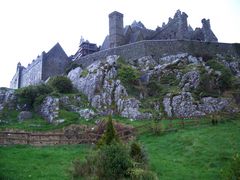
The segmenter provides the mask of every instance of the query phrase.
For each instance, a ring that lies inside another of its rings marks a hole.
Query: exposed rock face
[[[19,121],[23,121],[27,119],[31,119],[32,117],[32,113],[28,111],[21,111],[18,116]]]
[[[171,93],[168,94],[164,97],[163,102],[164,109],[167,114],[168,117],[172,117],[173,116],[172,112],[171,99]]]
[[[182,79],[180,83],[180,87],[182,87],[182,90],[185,91],[189,91],[197,88],[199,84],[200,79],[200,75],[198,71],[191,71],[183,75]]]
[[[181,94],[171,97],[171,94],[166,95],[163,101],[164,109],[164,110],[169,117],[174,117],[172,116],[179,117],[191,117],[204,116],[204,115],[217,112],[222,111],[227,108],[229,108],[228,106],[230,102],[230,99],[222,98],[205,97],[201,99],[200,103],[195,103],[193,102],[193,98],[190,92],[182,92]]]
[[[16,97],[14,93],[15,91],[13,89],[1,88],[0,89],[0,111],[5,107],[12,109],[15,107],[16,103]]]
[[[125,117],[132,118],[143,118],[146,116],[138,111],[139,105],[139,101],[134,98],[128,98],[127,92],[125,88],[121,83],[121,81],[117,79],[117,68],[116,63],[119,56],[109,56],[103,61],[97,61],[85,69],[77,68],[69,72],[68,76],[72,82],[74,86],[81,92],[87,96],[89,101],[91,105],[102,113],[108,112],[113,103],[114,105],[115,103],[117,112],[118,113]],[[145,62],[145,60],[141,60]]]
[[[202,104],[199,104],[199,109],[204,112],[208,114],[210,113],[217,112],[223,110],[229,105],[229,100],[227,99],[221,98],[205,97],[201,99]]]
[[[202,116],[206,114],[198,110],[198,109],[197,105],[193,103],[193,98],[191,94],[192,93],[187,92],[183,92],[179,95],[175,96],[172,98],[172,102],[173,114],[177,117],[187,117]]]
[[[54,121],[56,121],[59,115],[59,98],[55,98],[50,96],[47,96],[44,100],[42,104],[40,109],[40,113],[44,119],[45,119],[50,123],[54,123]]]

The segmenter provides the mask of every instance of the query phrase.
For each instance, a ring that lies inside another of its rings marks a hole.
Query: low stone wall
[[[135,43],[129,44],[114,48],[101,51],[91,54],[87,56],[81,57],[75,60],[76,63],[80,64],[85,67],[91,64],[95,61],[103,59],[110,55],[117,55],[121,56],[129,61],[145,56],[151,56],[157,59],[167,55],[171,55],[181,53],[187,53],[195,55],[213,56],[217,54],[227,55],[231,55],[240,57],[240,44],[219,43],[215,42],[203,42],[199,41],[179,40],[146,40],[140,41]]]
[[[16,145],[18,144],[25,145],[43,146],[48,145],[56,145],[77,144],[95,144],[101,136],[101,134],[86,132],[76,133],[78,134],[72,133],[40,133],[38,132],[34,133],[26,132],[22,132],[2,131],[4,132],[0,132],[0,145]],[[119,137],[123,140],[128,140],[132,138],[133,138],[133,132],[131,133],[130,134],[128,130],[124,130],[118,132]]]

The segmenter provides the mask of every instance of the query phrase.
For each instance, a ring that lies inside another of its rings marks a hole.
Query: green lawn
[[[161,136],[153,136],[149,134],[142,135],[139,139],[144,145],[149,156],[151,166],[161,179],[185,179],[217,179],[221,178],[220,173],[221,169],[226,168],[230,159],[236,153],[240,153],[240,124],[239,120],[234,122],[229,122],[215,126],[203,127],[194,129],[182,130],[175,133],[168,134]]]
[[[209,180],[214,179],[220,179],[220,171],[227,166],[230,159],[235,153],[240,152],[240,121],[238,120],[219,124],[215,126],[210,125],[197,128],[184,129],[177,132],[173,132],[167,133],[161,136],[156,136],[150,133],[144,133],[139,136],[138,139],[144,146],[148,154],[151,168],[157,173],[160,179],[197,179]],[[81,159],[88,153],[91,148],[85,145],[76,145],[72,146],[39,147],[23,146],[18,146],[0,147],[0,179],[64,179],[69,179],[70,177],[68,171],[73,160],[77,158]],[[134,122],[136,126],[145,124],[144,120],[143,122]]]
[[[91,147],[84,145],[73,145],[71,146],[66,146],[44,147],[17,146],[0,147],[0,179],[18,180],[35,179],[40,180],[38,179],[47,180],[59,180],[70,179],[70,175],[69,172],[72,161],[76,159],[83,159],[88,152]]]

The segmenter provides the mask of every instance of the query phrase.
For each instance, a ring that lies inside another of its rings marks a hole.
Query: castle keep
[[[64,72],[66,67],[69,62],[68,57],[58,42],[53,48],[46,53],[44,52],[34,60],[26,67],[22,66],[20,62],[17,64],[17,68],[16,73],[13,78],[10,84],[10,88],[16,89],[18,88],[25,87],[25,86],[38,84],[45,81],[50,77],[65,73]]]
[[[192,28],[187,21],[188,15],[178,9],[173,18],[169,18],[168,23],[163,23],[161,27],[157,27],[155,30],[147,29],[142,22],[138,22],[134,21],[131,25],[124,26],[123,19],[124,15],[115,11],[109,14],[109,33],[100,47],[97,47],[96,44],[86,41],[80,42],[79,50],[70,58],[68,58],[64,51],[58,43],[47,53],[44,52],[26,68],[22,66],[18,62],[16,73],[12,79],[10,87],[13,88],[19,88],[40,83],[46,81],[49,77],[63,74],[71,59],[75,62],[85,67],[97,60],[105,58],[110,55],[119,55],[129,61],[146,56],[151,56],[157,60],[165,55],[170,55],[180,53],[187,53],[195,55],[202,55],[213,56],[217,54],[227,55],[240,56],[240,51],[239,44],[218,43],[218,40],[211,29],[210,20],[202,19],[202,27],[194,30]]]

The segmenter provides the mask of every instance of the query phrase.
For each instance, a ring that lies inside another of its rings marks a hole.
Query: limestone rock
[[[28,111],[21,111],[18,116],[18,120],[21,121],[23,121],[27,119],[31,119],[32,117],[32,113]]]
[[[199,104],[199,108],[201,111],[206,113],[207,114],[215,112],[218,112],[224,110],[224,108],[226,108],[229,104],[229,100],[225,98],[217,98],[209,97],[205,97],[201,99],[202,104]]]
[[[68,74],[68,76],[72,82],[74,86],[81,92],[87,96],[89,101],[92,106],[98,110],[100,114],[104,114],[109,113],[109,109],[112,104],[116,104],[117,112],[125,117],[134,118],[132,119],[143,118],[150,116],[139,112],[139,101],[134,98],[129,98],[126,90],[119,79],[117,79],[117,68],[116,63],[119,56],[109,56],[104,60],[95,62],[85,69],[83,70],[79,68],[72,71]],[[151,58],[143,58],[140,63],[150,64]],[[84,70],[86,72],[85,76],[80,76]]]
[[[54,123],[55,120],[57,120],[59,113],[59,98],[55,98],[50,96],[47,96],[43,101],[42,105],[41,103],[40,112],[41,116],[45,119],[50,123]]]
[[[173,116],[172,112],[171,99],[171,94],[170,93],[166,95],[163,100],[163,104],[165,112],[167,113],[168,117],[172,117]]]
[[[14,108],[16,105],[16,99],[15,90],[6,88],[0,88],[0,111],[5,107],[7,107],[9,109],[14,109]]]
[[[79,113],[81,117],[85,118],[87,120],[93,118],[95,116],[95,112],[93,110],[89,109],[81,109],[77,112]]]
[[[189,91],[197,88],[199,84],[200,80],[200,75],[198,71],[190,71],[183,75],[182,79],[180,83],[180,87],[182,87],[183,91]]]
[[[198,106],[197,105],[193,103],[193,98],[191,94],[192,93],[186,92],[182,92],[181,94],[173,97],[172,100],[172,104],[173,112],[176,117],[187,117],[202,116],[206,114],[198,110]]]

